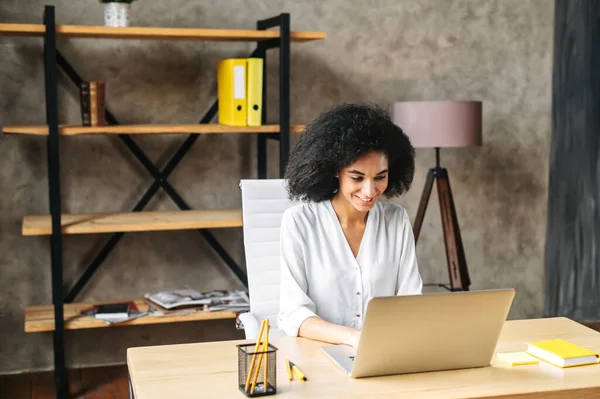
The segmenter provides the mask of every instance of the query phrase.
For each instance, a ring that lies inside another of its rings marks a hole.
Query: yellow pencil
[[[255,389],[263,359],[264,355],[264,341],[261,347],[261,353],[259,354],[258,363],[256,370],[256,371],[255,375],[253,370],[253,378],[250,393],[253,394]]]
[[[263,358],[263,357],[267,358],[266,352],[268,343],[268,333],[270,328],[269,323],[267,318],[262,322],[266,324],[264,329],[265,335],[265,339],[261,347],[261,352],[259,356],[258,365],[256,369],[256,373],[253,378],[251,389],[251,394],[253,394],[255,389],[259,374]]]
[[[268,383],[268,359],[269,353],[268,355],[269,345],[268,340],[269,336],[270,326],[267,318],[266,328],[265,341],[264,347],[265,357],[265,364],[263,382],[264,389],[265,393],[267,391]]]
[[[292,370],[298,377],[301,381],[306,381],[307,379],[303,372],[293,363],[291,361],[290,363]]]
[[[292,372],[290,364],[289,359],[286,359],[286,368],[288,376],[289,381],[293,381],[291,380],[293,379]]]
[[[254,351],[254,354],[252,358],[250,369],[248,372],[247,378],[245,386],[245,391],[248,391],[253,373],[254,367],[256,360],[256,352],[258,352],[260,345],[261,340],[265,325],[265,319],[261,324]]]

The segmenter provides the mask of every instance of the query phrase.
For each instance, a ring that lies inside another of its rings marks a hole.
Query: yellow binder
[[[262,126],[262,101],[263,79],[263,58],[247,58],[247,126]]]
[[[220,60],[217,64],[218,108],[218,116],[219,124],[234,126],[246,126],[247,113],[246,90],[246,59],[242,58],[233,58],[229,59]]]

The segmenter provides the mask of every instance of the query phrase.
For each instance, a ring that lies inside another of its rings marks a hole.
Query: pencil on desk
[[[289,359],[286,359],[286,368],[288,376],[289,381],[292,381],[293,375],[292,377],[292,372],[290,364]]]
[[[266,318],[261,324],[261,325],[257,339],[250,367],[250,369],[248,372],[247,378],[244,390],[248,391],[253,373],[254,367],[256,360],[256,353],[259,349],[262,336],[264,330]]]
[[[303,372],[293,363],[291,361],[290,363],[292,370],[298,377],[301,381],[307,381],[307,379]]]

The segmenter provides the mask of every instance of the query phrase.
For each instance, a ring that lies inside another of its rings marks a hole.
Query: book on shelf
[[[89,316],[103,321],[107,324],[119,323],[135,319],[147,315],[148,313],[139,310],[135,302],[131,301],[127,302],[123,302],[104,304],[96,305],[90,308],[81,311],[81,315]]]
[[[111,321],[114,320],[118,320],[126,318],[129,316],[130,308],[131,308],[130,303],[116,303],[114,304],[106,304],[98,305],[95,310],[94,316],[96,319],[107,320]]]
[[[145,294],[145,299],[147,303],[153,307],[154,313],[175,314],[188,313],[198,311],[216,311],[225,310],[240,311],[249,310],[249,298],[247,293],[242,290],[216,290],[205,292],[201,292],[191,289],[175,289]]]
[[[101,81],[85,81],[81,83],[79,90],[80,92],[80,100],[82,124],[84,126],[105,126],[105,83]]]
[[[89,82],[84,81],[80,85],[79,89],[80,97],[80,101],[82,124],[84,126],[91,126],[90,105],[90,97]]]

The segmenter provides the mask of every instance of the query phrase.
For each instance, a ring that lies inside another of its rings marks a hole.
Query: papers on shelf
[[[217,290],[205,292],[201,292],[191,289],[176,289],[145,294],[145,300],[150,305],[149,310],[150,315],[177,314],[186,314],[199,311],[214,311],[225,310],[240,311],[249,310],[249,300],[248,295],[245,291],[239,290]]]

